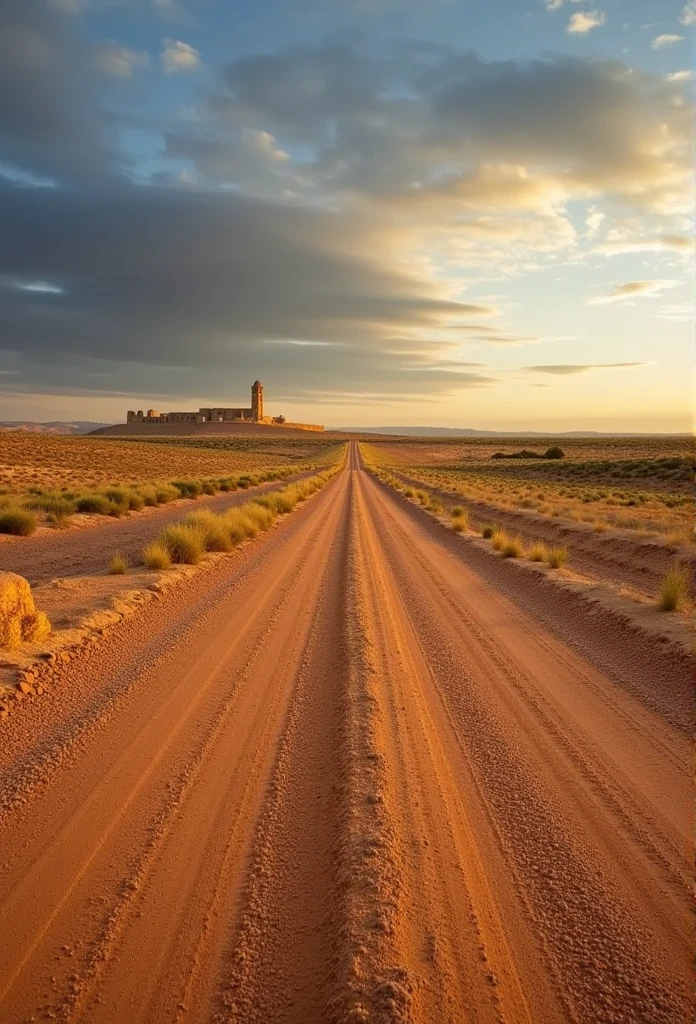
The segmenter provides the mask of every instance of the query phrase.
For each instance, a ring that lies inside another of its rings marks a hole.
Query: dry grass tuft
[[[10,509],[0,513],[0,533],[8,534],[18,536],[29,536],[36,530],[36,516],[30,511],[22,509]]]
[[[165,528],[160,536],[160,541],[168,552],[172,562],[179,564],[198,564],[204,552],[204,537],[201,531],[190,525],[189,524],[173,525]]]
[[[546,561],[551,568],[561,568],[566,562],[568,554],[566,547],[553,547],[547,553]]]
[[[523,543],[518,535],[507,539],[502,548],[503,557],[508,558],[515,558],[522,557],[524,553]]]
[[[144,548],[143,553],[143,562],[146,568],[152,570],[163,570],[168,569],[171,565],[171,557],[169,552],[165,545],[159,541],[153,541]]]
[[[29,584],[23,577],[12,573],[0,573],[0,648],[13,649],[18,647],[24,642],[41,642],[50,632],[50,624],[45,614],[36,610]]]
[[[111,559],[109,566],[109,574],[114,575],[123,575],[127,573],[128,569],[128,563],[125,557],[117,553]]]
[[[689,595],[689,575],[686,567],[676,564],[668,571],[662,582],[658,600],[658,607],[664,611],[677,611],[683,606]]]
[[[548,560],[548,551],[546,547],[543,543],[534,543],[529,551],[529,560],[536,562],[543,562]]]
[[[495,551],[502,551],[509,539],[507,534],[504,530],[497,528],[492,532],[491,537],[492,546]]]

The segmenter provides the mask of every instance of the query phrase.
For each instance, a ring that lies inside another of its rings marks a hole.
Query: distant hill
[[[332,428],[337,431],[364,434],[401,435],[419,437],[523,437],[564,437],[568,438],[655,436],[663,435],[640,434],[633,432],[566,431],[562,432],[536,431],[509,431],[479,430],[472,428],[456,428],[413,426],[376,426],[372,427],[342,427]]]
[[[23,421],[0,421],[0,432],[17,431],[39,434],[64,435],[75,435],[86,434],[106,425],[102,422],[82,421],[49,421],[45,422]]]

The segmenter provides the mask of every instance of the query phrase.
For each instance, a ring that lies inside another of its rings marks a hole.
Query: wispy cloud
[[[563,376],[579,374],[594,370],[607,369],[625,369],[645,366],[646,364],[642,362],[619,362],[617,363],[595,364],[545,364],[521,367],[525,372],[550,374],[551,375]]]
[[[664,290],[674,287],[679,283],[675,280],[640,280],[616,284],[609,295],[598,296],[588,299],[588,305],[600,305],[629,300],[638,297],[645,297],[657,295]]]
[[[92,59],[93,66],[99,71],[112,76],[122,78],[131,78],[136,69],[143,69],[149,67],[149,56],[147,52],[134,50],[114,42],[109,42],[99,47],[94,51]]]
[[[572,15],[568,24],[566,31],[570,34],[585,34],[597,27],[603,26],[606,22],[606,15],[595,8],[594,10],[577,12]]]
[[[168,74],[184,71],[194,70],[200,66],[200,54],[195,48],[184,42],[171,39],[163,39],[164,48],[160,54],[160,58],[163,70]]]
[[[620,238],[610,239],[596,246],[595,251],[608,255],[615,255],[636,252],[687,252],[693,248],[693,240],[689,237],[676,234],[664,234],[656,236],[637,238]]]
[[[661,34],[654,38],[651,44],[653,49],[660,49],[674,45],[684,40],[684,36],[676,34]]]
[[[680,18],[681,23],[685,25],[692,25],[696,24],[696,0],[688,0],[682,11]]]

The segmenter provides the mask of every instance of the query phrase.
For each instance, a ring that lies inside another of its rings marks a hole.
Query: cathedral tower
[[[257,379],[252,386],[251,391],[251,402],[252,420],[255,422],[262,422],[264,414],[263,409],[263,386]]]

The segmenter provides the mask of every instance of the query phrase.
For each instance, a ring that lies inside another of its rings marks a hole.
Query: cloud
[[[683,41],[685,37],[677,34],[661,34],[654,38],[651,44],[653,49],[659,49],[674,45],[679,42]]]
[[[616,362],[618,363],[595,364],[548,364],[528,366],[520,368],[526,372],[535,373],[541,373],[562,376],[580,374],[588,371],[600,369],[625,369],[645,366],[647,364],[640,362]]]
[[[696,0],[688,0],[681,13],[680,18],[681,23],[688,26],[696,24]]]
[[[688,252],[692,250],[694,245],[693,238],[677,234],[663,234],[658,236],[649,237],[627,238],[623,239],[619,237],[604,242],[596,246],[595,251],[609,255],[639,252]]]
[[[3,162],[31,176],[57,182],[70,179],[83,181],[94,174],[104,175],[120,171],[126,162],[109,130],[100,120],[100,98],[104,80],[92,65],[90,51],[82,44],[75,27],[75,21],[58,8],[41,0],[3,0],[0,4],[0,150]]]
[[[459,302],[421,272],[385,258],[385,252],[400,249],[399,234],[365,216],[261,202],[234,194],[124,185],[102,194],[0,187],[0,348],[20,363],[37,384],[88,387],[93,371],[107,372],[112,391],[125,390],[135,376],[151,389],[172,394],[219,394],[221,376],[233,368],[242,380],[261,374],[277,389],[320,392],[341,379],[346,388],[394,391],[418,387],[431,395],[492,382],[451,367],[456,341],[427,340],[448,324],[497,312],[490,304]],[[1,286],[11,276],[13,280],[52,282],[61,294],[38,294]],[[289,340],[334,343],[330,345],[290,345]]]
[[[594,28],[603,26],[606,22],[606,15],[600,11],[595,9],[584,12],[575,12],[571,17],[566,30],[570,34],[586,34]]]
[[[194,47],[184,42],[170,39],[163,39],[164,48],[160,54],[160,59],[163,69],[166,74],[195,70],[200,66],[200,54]]]
[[[95,68],[104,73],[115,77],[126,78],[132,77],[135,70],[147,68],[149,64],[149,55],[143,51],[136,51],[114,42],[110,42],[94,50],[92,61]]]
[[[615,284],[610,295],[593,297],[588,300],[588,305],[597,305],[606,304],[628,300],[639,297],[647,297],[656,295],[665,290],[676,286],[679,282],[675,280],[641,280]]]

